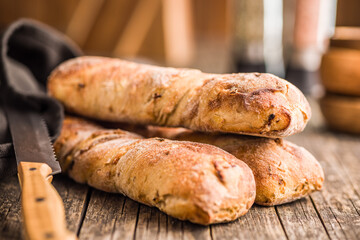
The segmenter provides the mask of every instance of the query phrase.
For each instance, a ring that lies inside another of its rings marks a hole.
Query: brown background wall
[[[360,26],[360,1],[358,0],[338,0],[337,9],[337,16],[336,25],[341,26]]]
[[[88,54],[111,55],[123,32],[126,25],[136,6],[141,1],[137,0],[104,0],[102,5],[97,13],[93,16],[95,20],[91,27],[87,37],[81,46]],[[17,19],[23,17],[33,18],[46,23],[65,33],[80,1],[75,0],[0,0],[0,28],[4,28],[8,24]],[[197,40],[212,38],[220,42],[228,40],[230,31],[229,26],[228,1],[210,0],[196,0],[192,2],[192,14],[195,37],[194,35],[196,50],[199,44]],[[160,62],[164,61],[164,46],[161,7],[160,3],[160,7],[141,48],[138,55],[144,57],[150,58]]]

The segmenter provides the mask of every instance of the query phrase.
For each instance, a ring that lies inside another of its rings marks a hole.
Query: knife
[[[14,106],[10,107],[9,99],[6,99],[5,109],[8,121],[16,157],[18,172],[18,176],[22,192],[22,197],[21,204],[25,238],[30,240],[57,239],[76,239],[76,235],[66,229],[65,213],[63,203],[61,198],[51,183],[53,175],[61,172],[60,165],[56,160],[50,140],[45,122],[39,114],[33,111],[27,109]]]

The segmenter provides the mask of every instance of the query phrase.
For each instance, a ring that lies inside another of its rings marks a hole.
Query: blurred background
[[[360,119],[360,73],[357,69],[360,62],[360,0],[354,0],[142,0],[0,0],[0,29],[4,29],[9,23],[23,17],[32,18],[45,23],[66,34],[78,44],[86,54],[117,57],[169,66],[198,68],[206,72],[218,73],[231,72],[267,72],[275,74],[292,82],[306,94],[318,98],[327,94],[325,110],[329,104],[328,97],[351,97],[352,106],[351,111],[351,121],[345,121],[344,125],[353,124],[356,118]],[[331,114],[326,118],[339,118],[339,112],[330,106]]]

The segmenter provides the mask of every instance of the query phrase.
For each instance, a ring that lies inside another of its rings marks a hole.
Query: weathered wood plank
[[[265,207],[254,205],[247,214],[235,221],[230,223],[224,224],[212,225],[212,235],[213,239],[279,239],[286,239],[286,236],[284,232],[274,207]]]
[[[135,239],[166,239],[167,237],[167,219],[166,215],[162,213],[158,210],[156,208],[152,208],[141,204],[136,228],[136,232]],[[181,228],[180,231],[181,233]]]
[[[66,220],[68,229],[76,234],[80,227],[82,221],[81,214],[85,205],[87,194],[89,190],[88,186],[83,184],[79,184],[70,179],[64,175],[55,175],[54,178],[53,185],[57,190],[63,201],[66,214]]]
[[[277,211],[279,217],[286,233],[289,239],[329,239],[329,237],[312,203],[310,198],[308,197],[295,201],[295,202],[282,205],[275,207]]]
[[[360,139],[353,136],[346,135],[342,136],[343,140],[339,142],[338,146],[337,157],[339,164],[341,165],[345,172],[349,182],[354,191],[358,198],[348,198],[353,204],[359,214],[360,214],[360,173]]]
[[[124,202],[125,200],[122,210],[121,216],[117,218],[117,220],[114,227],[114,232],[112,240],[113,239],[134,239],[138,215],[140,209],[140,204],[128,198],[124,198]]]
[[[211,238],[209,227],[200,226],[189,222],[184,222],[173,218],[163,213],[158,210],[136,202],[119,194],[111,194],[102,192],[97,190],[93,190],[90,199],[88,208],[80,232],[79,239],[201,239],[207,240]]]
[[[21,192],[19,184],[16,176],[15,176],[0,180],[0,193],[1,191],[0,198],[0,239],[20,239],[22,235],[21,217],[20,204],[20,198]]]
[[[202,226],[185,221],[181,221],[166,215],[158,210],[159,209],[149,207],[144,205],[140,205],[140,209],[138,221],[136,231],[136,239],[187,239],[206,240],[211,239],[210,232],[210,228],[206,226]]]
[[[208,240],[212,239],[210,227],[206,226],[202,226],[190,223],[191,222],[183,222],[184,239],[195,240],[201,239],[202,240]]]
[[[91,194],[90,200],[80,232],[79,239],[111,239],[117,217],[121,216],[122,210],[124,203],[125,197],[119,194],[115,194],[105,193],[97,190],[93,190]]]
[[[163,215],[165,215],[167,219],[166,226],[166,236],[162,235],[160,239],[189,239],[185,236],[185,232],[184,225],[186,222],[188,225],[192,225],[192,226],[195,232],[200,226],[198,225],[196,225],[189,222],[181,221],[169,216],[166,216],[166,214]],[[201,235],[200,236],[199,234],[197,239],[203,239]],[[187,234],[188,237],[192,237],[191,235]]]
[[[352,181],[348,170],[352,168],[358,168],[359,162],[352,159],[346,165],[342,163],[344,156],[341,148],[348,145],[347,151],[353,152],[355,149],[350,148],[348,140],[341,135],[335,135],[335,138],[331,133],[325,132],[308,132],[300,137],[296,137],[290,138],[295,142],[307,148],[320,162],[325,172],[325,180],[324,189],[320,192],[312,194],[311,198],[329,235],[333,239],[357,239],[360,235],[360,217],[358,209],[359,197],[358,190],[355,190],[354,185],[350,182]],[[360,142],[358,139],[354,141]]]
[[[149,207],[144,205],[140,205],[140,209],[138,221],[136,231],[136,239],[187,239],[206,240],[211,239],[210,232],[210,228],[206,226],[197,225],[187,221],[181,221],[167,215],[159,211],[158,209]]]

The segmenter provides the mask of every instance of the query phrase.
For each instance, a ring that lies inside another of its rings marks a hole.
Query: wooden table
[[[313,108],[315,117],[304,132],[288,139],[308,149],[320,162],[325,172],[325,182],[324,189],[296,202],[274,207],[263,207],[254,205],[246,215],[235,221],[227,224],[221,224],[205,227],[177,220],[162,213],[155,208],[151,208],[131,200],[119,194],[110,194],[96,190],[85,185],[78,184],[64,176],[55,176],[53,182],[64,201],[69,229],[78,233],[80,239],[225,239],[360,239],[360,136],[354,136],[330,132],[325,129],[320,119],[316,104]],[[21,239],[20,190],[16,176],[0,181],[0,239]]]

